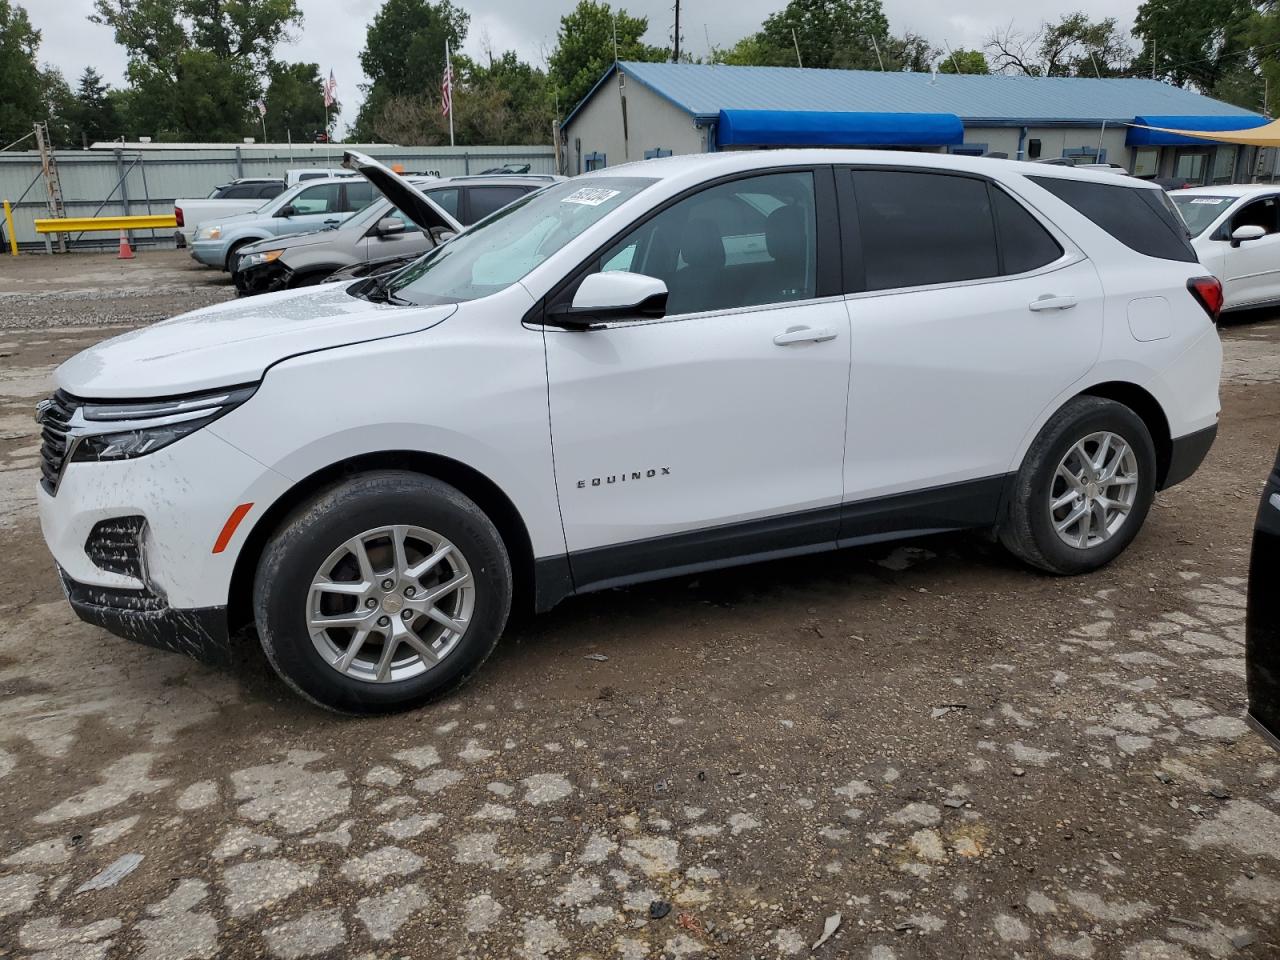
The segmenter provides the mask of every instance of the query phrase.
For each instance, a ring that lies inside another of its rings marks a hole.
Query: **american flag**
[[[262,118],[265,118],[267,111],[266,105],[263,99],[260,98],[255,101],[254,105]]]
[[[331,107],[336,101],[336,81],[332,69],[331,70],[328,78],[324,83],[322,87],[325,109]]]
[[[451,114],[452,106],[453,78],[451,63],[449,56],[448,44],[446,41],[446,63],[441,83],[441,116],[447,116]]]

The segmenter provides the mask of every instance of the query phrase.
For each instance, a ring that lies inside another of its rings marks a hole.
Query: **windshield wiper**
[[[410,306],[415,304],[388,291],[389,282],[395,277],[395,271],[386,274],[370,278],[368,287],[362,292],[361,296],[368,301],[378,303],[387,303],[400,306]]]

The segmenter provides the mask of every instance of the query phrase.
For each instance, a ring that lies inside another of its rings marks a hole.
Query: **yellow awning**
[[[1280,147],[1280,119],[1259,126],[1241,130],[1223,130],[1219,131],[1193,130],[1138,124],[1131,125],[1138,129],[1149,130],[1201,140],[1223,143],[1264,147]]]

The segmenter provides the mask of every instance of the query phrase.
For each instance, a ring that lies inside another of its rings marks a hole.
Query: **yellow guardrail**
[[[99,231],[137,230],[172,227],[177,227],[175,214],[150,215],[68,218],[52,218],[34,219],[35,232],[42,234],[57,233],[73,233]]]

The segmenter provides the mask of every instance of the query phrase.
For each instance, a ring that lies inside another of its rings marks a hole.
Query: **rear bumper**
[[[1166,489],[1184,481],[1194,474],[1207,456],[1216,438],[1218,425],[1214,424],[1209,427],[1172,440],[1170,462],[1165,476],[1159,489]]]
[[[89,586],[73,580],[59,569],[64,591],[71,606],[80,619],[120,637],[151,647],[185,655],[206,664],[225,665],[233,660],[226,607],[175,609],[150,590],[124,590]]]

